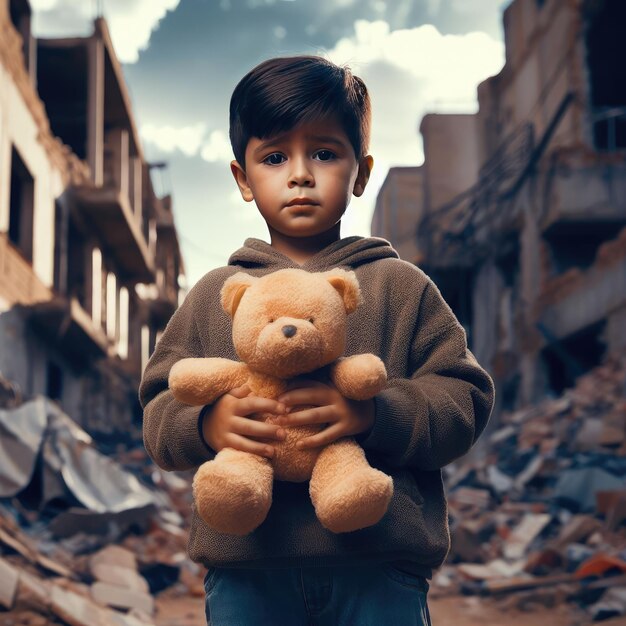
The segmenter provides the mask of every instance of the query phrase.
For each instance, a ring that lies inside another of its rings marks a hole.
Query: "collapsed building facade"
[[[27,0],[0,0],[0,372],[5,390],[25,398],[43,395],[57,401],[65,411],[88,431],[103,436],[137,430],[142,416],[136,394],[142,370],[161,332],[184,295],[184,266],[173,218],[171,196],[157,197],[139,139],[126,84],[104,20],[98,17],[90,37],[34,40],[30,31],[31,8]]]
[[[419,265],[433,278],[466,330],[472,351],[495,378],[499,394],[497,409],[514,409],[571,386],[577,376],[599,363],[608,354],[626,349],[626,81],[625,4],[619,0],[514,0],[503,13],[506,54],[504,69],[478,86],[479,112],[474,115],[426,114],[420,127],[424,143],[424,164],[413,170],[413,190],[419,193],[417,202],[391,179],[381,190],[371,232],[408,246],[406,259]],[[405,218],[390,231],[389,213],[412,203],[413,211],[401,210]]]

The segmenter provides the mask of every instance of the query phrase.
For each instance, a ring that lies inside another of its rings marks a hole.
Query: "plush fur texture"
[[[386,372],[383,362],[372,353],[340,358],[345,346],[346,318],[362,301],[355,273],[339,269],[318,273],[289,268],[258,278],[239,272],[225,281],[221,294],[223,309],[232,316],[233,342],[241,363],[220,358],[187,358],[176,363],[170,372],[169,385],[177,400],[199,406],[211,403],[232,389],[247,383],[254,395],[275,399],[285,391],[290,378],[303,374],[330,378],[345,397],[359,400],[370,399],[386,385]],[[271,505],[273,479],[300,482],[310,480],[310,494],[317,516],[324,527],[333,532],[349,532],[375,524],[385,514],[393,493],[393,483],[390,477],[369,465],[361,448],[353,439],[343,439],[323,448],[301,451],[296,448],[297,441],[323,429],[321,425],[287,428],[286,440],[273,443],[276,453],[271,460],[247,453],[226,448],[198,469],[193,484],[195,502],[199,514],[208,525],[220,532],[238,535],[249,534],[264,521]],[[270,421],[275,417],[270,414],[259,414],[256,419]]]

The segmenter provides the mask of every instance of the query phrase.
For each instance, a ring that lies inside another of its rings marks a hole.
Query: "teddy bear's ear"
[[[221,291],[221,303],[224,310],[232,317],[235,313],[238,306],[247,288],[251,286],[258,279],[242,272],[238,272],[226,280]]]
[[[348,314],[353,312],[362,302],[361,293],[358,281],[354,272],[337,268],[326,273],[328,282],[336,289],[343,299],[344,303],[345,309]]]

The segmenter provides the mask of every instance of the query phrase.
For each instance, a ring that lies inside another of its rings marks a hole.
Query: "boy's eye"
[[[328,150],[321,150],[316,153],[315,152],[314,158],[321,161],[328,161],[333,160],[336,156],[332,151]]]
[[[284,162],[285,158],[282,154],[278,153],[273,153],[269,155],[262,161],[265,163],[269,165],[278,165]]]

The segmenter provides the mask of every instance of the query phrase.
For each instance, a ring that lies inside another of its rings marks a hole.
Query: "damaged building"
[[[139,429],[142,416],[136,393],[142,370],[160,334],[184,294],[184,266],[174,222],[171,196],[157,197],[151,181],[150,166],[142,150],[127,87],[104,19],[96,19],[91,37],[35,40],[30,33],[31,8],[27,0],[0,0],[0,370],[5,406],[13,397],[26,399],[42,395],[58,402],[64,411],[89,432],[104,437]]]
[[[467,331],[470,348],[495,378],[499,393],[497,410],[517,408],[572,386],[576,377],[626,347],[626,95],[625,37],[626,5],[619,0],[513,0],[503,13],[506,59],[502,71],[479,85],[477,115],[427,114],[421,122],[425,161],[419,168],[407,168],[401,183],[394,169],[380,192],[371,233],[392,240],[406,259],[419,265],[431,276]],[[406,175],[413,177],[412,189],[407,192]],[[401,222],[391,220],[393,213],[403,216]]]

